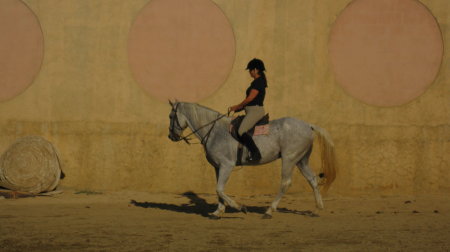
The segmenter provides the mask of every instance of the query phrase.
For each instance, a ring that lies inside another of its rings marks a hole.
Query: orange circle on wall
[[[434,80],[439,70],[443,54],[443,42],[441,33],[436,20],[425,6],[415,0],[355,0],[348,5],[335,21],[330,35],[329,48],[331,63],[337,82],[350,95],[366,103],[379,106],[394,106],[404,104],[421,95]]]
[[[44,45],[42,31],[39,23],[33,12],[20,0],[2,0],[0,3],[0,101],[4,101],[13,98],[25,90],[30,85],[40,69],[42,63],[44,51]]]
[[[198,101],[212,94],[224,83],[233,65],[235,54],[235,43],[233,31],[228,20],[221,10],[211,0],[152,0],[142,9],[133,24],[129,36],[128,50],[130,67],[135,79],[143,88],[147,92],[158,99],[164,101],[175,98],[180,100],[193,102]]]

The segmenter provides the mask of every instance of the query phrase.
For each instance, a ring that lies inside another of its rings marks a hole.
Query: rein
[[[180,138],[180,141],[183,140],[188,144],[192,144],[188,141],[193,139],[191,138],[188,137],[196,133],[200,130],[212,124],[212,127],[208,130],[207,134],[203,137],[202,137],[200,142],[201,144],[205,144],[209,138],[209,136],[217,121],[226,116],[227,115],[222,115],[212,121],[196,129],[186,136]],[[199,143],[194,143],[197,144]]]

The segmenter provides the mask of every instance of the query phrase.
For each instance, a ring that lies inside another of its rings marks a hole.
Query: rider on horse
[[[252,136],[247,133],[260,119],[264,117],[265,113],[264,106],[265,90],[267,87],[267,82],[265,74],[265,67],[262,60],[255,58],[248,63],[246,68],[249,72],[251,77],[254,79],[246,91],[246,98],[239,104],[229,107],[229,111],[240,111],[244,109],[246,114],[239,128],[238,133],[239,141],[247,147],[251,155],[246,159],[250,163],[257,163],[261,158],[260,151],[253,141]]]

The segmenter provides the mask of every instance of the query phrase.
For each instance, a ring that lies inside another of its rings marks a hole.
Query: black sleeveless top
[[[251,85],[250,85],[246,91],[246,96],[247,98],[250,93],[252,88],[253,89],[258,90],[258,95],[249,103],[245,106],[256,106],[254,105],[262,106],[264,105],[265,91],[265,90],[267,87],[267,82],[265,78],[261,77],[259,77],[252,81]]]

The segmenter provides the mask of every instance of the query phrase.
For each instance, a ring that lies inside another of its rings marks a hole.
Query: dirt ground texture
[[[450,251],[450,196],[422,196],[354,197],[328,196],[324,198],[325,210],[316,210],[312,193],[289,194],[281,201],[278,212],[269,220],[261,218],[273,195],[242,196],[232,195],[238,202],[247,205],[248,214],[228,209],[221,220],[208,219],[208,214],[216,208],[216,196],[209,194],[199,194],[188,192],[179,195],[124,191],[118,192],[102,192],[96,193],[88,191],[65,190],[62,194],[30,198],[8,199],[0,198],[0,251],[163,251]]]

